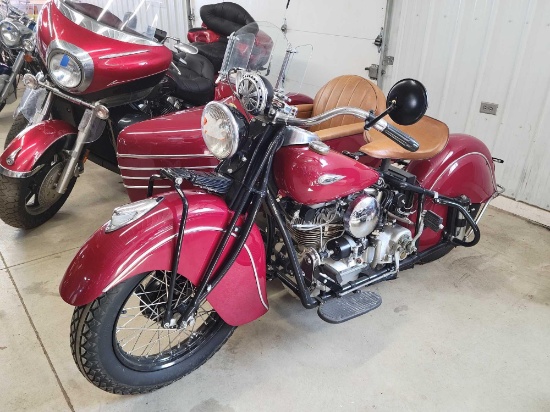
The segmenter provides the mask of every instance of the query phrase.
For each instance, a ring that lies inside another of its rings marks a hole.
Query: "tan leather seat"
[[[331,80],[319,90],[314,99],[314,104],[297,105],[298,111],[298,117],[305,118],[315,116],[337,107],[341,107],[348,106],[360,108],[367,111],[373,110],[378,114],[385,110],[386,106],[386,100],[384,95],[377,85],[362,77],[354,75],[344,75]],[[338,116],[310,128],[311,131],[316,132],[323,141],[363,133],[364,122],[353,116],[347,115],[345,116]]]
[[[449,130],[446,124],[430,117],[424,116],[420,121],[412,125],[406,126],[397,125],[387,117],[385,119],[388,123],[393,125],[413,137],[419,144],[419,149],[415,152],[410,152],[400,146],[381,133],[373,129],[365,132],[365,139],[369,142],[358,150],[372,157],[382,159],[396,159],[413,160],[428,159],[435,156],[443,150],[447,144],[449,136]]]

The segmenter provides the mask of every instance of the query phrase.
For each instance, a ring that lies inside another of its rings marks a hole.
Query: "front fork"
[[[8,80],[5,84],[3,89],[0,95],[0,103],[7,99],[11,84],[14,86],[14,93],[16,89],[15,80],[16,76],[19,74],[24,64],[25,53],[22,49],[19,53],[12,67],[12,72]]]
[[[97,139],[101,134],[105,125],[105,121],[97,116],[97,107],[93,109],[86,109],[86,110],[78,128],[78,133],[73,148],[69,152],[69,158],[61,175],[57,184],[56,191],[61,194],[65,193],[71,179],[78,174],[78,163],[85,144],[90,143]]]

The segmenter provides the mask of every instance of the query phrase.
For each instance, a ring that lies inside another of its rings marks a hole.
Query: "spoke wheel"
[[[167,385],[195,370],[216,353],[231,335],[236,328],[225,323],[206,301],[201,304],[194,318],[186,327],[163,327],[163,320],[166,309],[170,271],[152,271],[132,278],[118,285],[89,304],[75,309],[71,325],[71,345],[74,359],[79,369],[88,380],[101,389],[112,393],[125,394],[147,393]],[[196,288],[185,278],[179,277],[176,285],[173,305],[174,321],[180,318]]]
[[[135,370],[144,371],[153,371],[171,366],[181,361],[208,340],[223,323],[208,302],[204,302],[199,308],[194,321],[186,328],[163,328],[162,321],[166,310],[169,280],[166,271],[157,271],[148,275],[137,286],[131,294],[121,310],[115,326],[114,345],[118,357],[122,363]],[[173,308],[176,320],[185,309],[194,292],[194,287],[186,278],[179,277],[175,290]]]

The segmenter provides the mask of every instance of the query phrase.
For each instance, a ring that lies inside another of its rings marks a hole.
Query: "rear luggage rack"
[[[154,181],[160,179],[166,179],[175,183],[177,179],[187,180],[195,186],[213,193],[220,194],[226,194],[233,182],[233,180],[214,172],[204,172],[192,170],[184,168],[161,168],[159,174],[152,175],[149,180],[147,196],[148,197],[152,196],[154,185]]]

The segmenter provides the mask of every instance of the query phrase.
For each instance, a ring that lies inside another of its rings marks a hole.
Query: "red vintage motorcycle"
[[[41,11],[37,28],[37,51],[45,70],[34,77],[29,74],[25,79],[28,90],[6,141],[7,145],[0,159],[0,219],[14,227],[30,229],[42,224],[56,214],[68,197],[88,159],[123,176],[125,186],[132,200],[143,198],[146,192],[146,181],[138,177],[144,171],[147,177],[162,166],[183,166],[206,170],[214,168],[219,163],[207,150],[200,136],[200,124],[196,113],[181,111],[233,96],[227,84],[215,81],[217,73],[211,62],[194,47],[180,42],[154,27],[165,1],[147,2],[136,0],[124,3],[102,0],[93,3],[67,0],[50,0]],[[130,125],[180,111],[175,117],[166,117],[144,126],[149,136],[136,138]],[[221,27],[225,21],[231,28],[243,23],[221,18],[233,8],[224,5],[215,18]],[[205,54],[212,54],[209,47],[219,51],[215,43],[197,43]],[[172,53],[163,43],[170,38],[174,41],[179,53]],[[299,102],[311,102],[310,98],[298,95],[293,98]],[[263,40],[266,52],[271,44],[268,38]],[[170,140],[177,130],[179,142]],[[218,10],[218,4],[208,7]],[[28,119],[33,126],[26,128]]]
[[[202,111],[200,123],[205,145],[221,162],[213,173],[186,168],[164,168],[149,180],[149,195],[160,181],[173,184],[176,190],[116,208],[111,219],[88,240],[70,264],[60,286],[61,297],[75,307],[70,329],[72,353],[79,369],[91,383],[106,391],[121,394],[147,393],[168,384],[200,367],[226,342],[236,327],[256,319],[268,311],[266,280],[279,279],[308,309],[317,308],[320,318],[331,323],[345,322],[380,306],[380,296],[364,287],[397,277],[399,271],[437,259],[457,246],[472,247],[480,241],[478,222],[488,204],[500,191],[495,181],[493,160],[486,146],[472,135],[449,135],[447,125],[424,115],[427,105],[426,91],[419,82],[409,79],[397,83],[388,94],[386,108],[377,113],[354,107],[337,107],[305,119],[297,117],[298,109],[292,106],[242,51],[255,49],[255,30],[235,34],[227,52],[232,64],[227,76],[234,81],[234,96],[247,112],[243,113],[230,102],[209,102]],[[342,154],[330,149],[310,128],[351,117],[359,119],[367,141],[357,152]],[[291,52],[282,59],[273,56],[267,70],[284,75]],[[367,156],[381,161],[379,168],[370,167],[356,160]],[[193,183],[195,190],[182,190],[185,182]],[[344,101],[355,101],[358,97],[350,93]],[[348,84],[351,79],[341,78],[336,83]],[[323,94],[328,100],[335,90]]]

